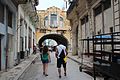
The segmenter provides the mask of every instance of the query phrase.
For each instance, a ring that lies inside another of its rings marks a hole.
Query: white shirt
[[[58,56],[56,57],[61,58],[59,56],[63,49],[66,56],[66,46],[65,46],[61,44],[57,46],[58,54]]]

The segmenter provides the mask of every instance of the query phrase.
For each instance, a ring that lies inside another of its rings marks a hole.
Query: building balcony
[[[69,15],[72,11],[74,7],[75,7],[79,0],[74,0],[70,2],[69,1],[70,5],[67,11],[67,15]]]
[[[33,4],[35,5],[33,6],[38,6],[39,2],[39,0],[11,0],[14,4],[16,7],[20,4],[26,4],[30,2]]]
[[[26,4],[28,1],[29,0],[13,0],[18,4]]]
[[[32,24],[36,26],[38,23],[37,23],[39,20],[37,13],[36,6],[38,3],[37,1],[39,0],[31,0],[30,2],[30,0],[25,4],[23,4],[21,5],[26,15],[29,15],[29,18],[32,23]]]
[[[14,1],[18,4],[27,4],[25,3],[30,2],[30,0],[16,0],[12,0]],[[36,6],[39,4],[39,0],[31,0],[31,1],[35,3],[35,7]]]
[[[16,7],[20,4],[25,4],[29,1],[27,0],[11,0]]]

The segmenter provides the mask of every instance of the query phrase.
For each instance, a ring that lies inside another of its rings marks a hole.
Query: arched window
[[[44,26],[46,26],[47,28],[48,24],[48,17],[47,15],[44,19]]]
[[[63,19],[64,18],[60,17],[60,27],[63,27]]]
[[[50,27],[54,28],[57,27],[57,15],[55,14],[51,14],[50,17],[51,21],[50,19]]]

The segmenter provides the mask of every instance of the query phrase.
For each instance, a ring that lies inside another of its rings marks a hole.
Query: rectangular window
[[[20,51],[23,51],[23,37],[20,37]]]
[[[0,22],[3,23],[4,23],[4,6],[0,1]]]
[[[45,29],[41,29],[40,32],[41,33],[46,33],[46,30]]]
[[[29,44],[28,45],[30,51],[31,45],[31,37],[29,37]]]
[[[102,5],[99,5],[98,7],[94,9],[94,12],[95,16],[100,15],[98,14],[102,13]]]
[[[50,23],[50,27],[52,28],[56,28],[57,26],[57,15],[55,14],[51,14],[51,16],[50,20],[51,18]]]
[[[95,16],[100,15],[98,14],[102,13],[102,7],[104,11],[105,10],[111,7],[111,0],[105,0],[103,1],[102,1],[100,5],[94,9]],[[102,6],[103,4],[103,8]]]
[[[28,43],[29,50],[31,48],[32,44],[31,45],[32,39],[32,30],[33,29],[29,28],[29,45]]]
[[[44,19],[44,26],[47,27],[48,25],[48,17],[47,15]]]
[[[110,33],[114,32],[113,31],[113,27],[110,27]]]
[[[104,11],[105,10],[111,7],[111,0],[105,0],[104,4],[103,2],[104,7]]]
[[[8,12],[8,26],[12,28],[12,13],[9,9]]]

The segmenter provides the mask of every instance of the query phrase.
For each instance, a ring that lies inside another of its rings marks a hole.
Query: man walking
[[[64,61],[64,59],[67,55],[68,54],[66,48],[67,47],[61,44],[60,44],[56,47],[56,51],[57,65],[59,76],[60,79],[61,77],[61,65],[63,65],[64,71],[64,76],[66,76],[66,61]]]

